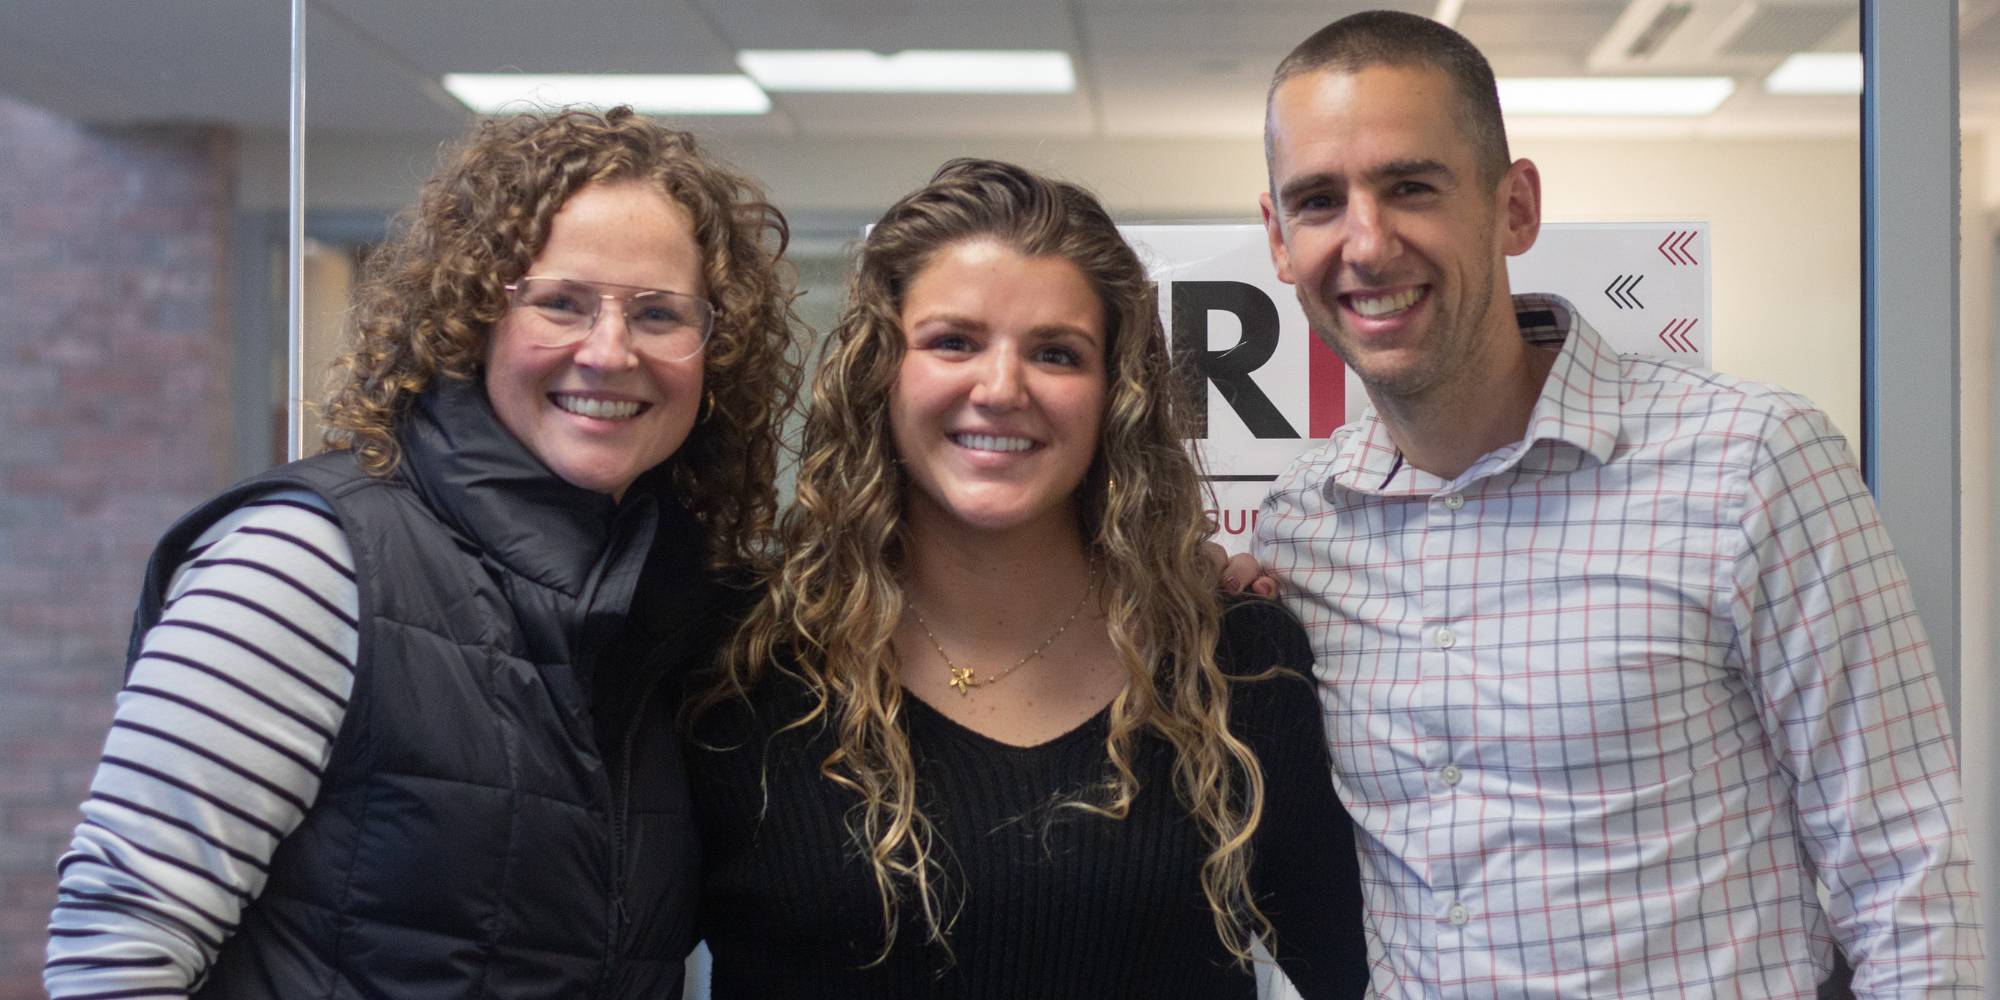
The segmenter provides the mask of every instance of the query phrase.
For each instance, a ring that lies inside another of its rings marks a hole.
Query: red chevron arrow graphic
[[[1694,343],[1687,335],[1699,321],[1695,318],[1678,318],[1668,322],[1658,335],[1659,339],[1672,351],[1678,353],[1695,353],[1698,349]]]
[[[1656,250],[1675,266],[1688,265],[1697,265],[1701,263],[1686,249],[1698,234],[1697,230],[1676,230],[1672,231],[1656,246]]]
[[[1695,230],[1689,230],[1674,247],[1675,251],[1691,265],[1698,265],[1699,261],[1686,248],[1698,234]]]

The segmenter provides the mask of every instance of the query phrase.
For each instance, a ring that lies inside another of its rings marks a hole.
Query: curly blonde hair
[[[1089,192],[997,161],[955,160],[881,217],[861,248],[847,303],[813,383],[796,498],[779,527],[785,557],[779,573],[739,634],[702,706],[745,696],[772,668],[796,675],[818,699],[815,709],[790,726],[824,725],[837,740],[820,772],[858,797],[849,832],[873,868],[885,925],[884,960],[894,942],[903,901],[913,901],[924,917],[926,940],[948,948],[949,914],[932,827],[919,806],[912,750],[899,723],[905,700],[891,638],[906,607],[899,579],[909,554],[904,492],[887,413],[906,343],[899,317],[904,291],[939,251],[964,241],[994,239],[1028,256],[1067,260],[1090,282],[1106,312],[1108,392],[1100,445],[1076,497],[1083,534],[1100,569],[1109,633],[1129,680],[1111,705],[1107,780],[1064,804],[1122,820],[1140,790],[1132,763],[1137,739],[1148,731],[1172,745],[1175,789],[1209,846],[1199,877],[1223,943],[1246,964],[1251,936],[1272,933],[1249,888],[1250,840],[1262,812],[1264,779],[1251,750],[1228,730],[1230,685],[1215,661],[1220,600],[1198,547],[1208,533],[1199,476],[1184,443],[1190,426],[1186,378],[1171,365],[1146,269]]]
[[[524,275],[547,242],[553,218],[570,196],[592,183],[633,181],[650,186],[689,212],[716,318],[704,355],[705,377],[714,407],[666,464],[672,485],[708,531],[711,565],[754,567],[766,560],[776,509],[775,475],[782,423],[796,396],[799,372],[793,271],[781,258],[790,236],[786,222],[754,182],[710,158],[692,137],[619,107],[602,114],[574,109],[485,120],[445,156],[415,205],[399,216],[390,239],[370,256],[355,295],[355,347],[339,363],[323,415],[328,449],[352,449],[369,472],[386,476],[401,460],[396,433],[413,400],[438,378],[471,379],[479,375],[490,331],[509,307],[505,285]]]

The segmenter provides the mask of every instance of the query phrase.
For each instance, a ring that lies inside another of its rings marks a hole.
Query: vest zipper
[[[634,743],[646,717],[646,708],[657,689],[663,674],[655,674],[647,683],[635,704],[618,749],[613,786],[612,869],[610,931],[607,953],[607,981],[611,970],[620,959],[623,935],[630,918],[625,897],[626,867],[624,855],[629,816],[631,761]]]
[[[607,792],[611,799],[612,842],[606,950],[597,996],[607,996],[611,991],[629,915],[624,897],[625,885],[624,844],[630,781],[629,749],[653,687],[650,681],[627,724],[627,733],[617,757],[608,759]],[[606,553],[647,552],[652,547],[654,525],[633,511],[654,509],[622,506],[615,515]],[[584,630],[591,610],[602,597],[598,589],[617,568],[620,560],[614,558],[609,565],[599,565],[585,591],[571,635],[571,649],[586,649]],[[602,678],[595,678],[598,655],[608,640],[590,644],[587,653],[577,657],[577,675],[593,677],[593,691]],[[643,569],[644,555],[632,570],[634,588]],[[634,595],[629,591],[620,596],[628,609]],[[600,753],[606,753],[613,748],[599,747]],[[590,699],[594,704],[598,699],[594,692]]]

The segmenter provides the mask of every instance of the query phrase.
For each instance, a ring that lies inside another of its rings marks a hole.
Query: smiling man
[[[1282,475],[1258,519],[1258,553],[1314,636],[1338,787],[1359,826],[1376,993],[1388,997],[1689,996],[1810,997],[1844,951],[1860,995],[1977,994],[1981,954],[1949,727],[1906,579],[1841,436],[1807,399],[1658,357],[1617,356],[1564,300],[1512,293],[1505,264],[1539,235],[1541,178],[1531,161],[1510,160],[1491,67],[1464,37],[1424,17],[1375,11],[1339,20],[1306,40],[1277,67],[1265,120],[1270,189],[1261,202],[1274,262],[1320,336],[1364,382],[1373,408]]]

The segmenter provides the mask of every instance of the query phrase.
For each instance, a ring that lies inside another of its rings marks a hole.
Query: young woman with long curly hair
[[[721,582],[767,560],[778,430],[796,387],[792,283],[780,258],[788,230],[754,184],[708,157],[689,136],[622,110],[523,115],[483,122],[445,161],[370,263],[357,299],[358,342],[325,411],[329,451],[232,487],[169,530],[149,568],[117,716],[62,874],[45,978],[52,996],[675,997],[693,932],[696,860],[669,680],[716,648],[738,593]],[[673,659],[639,659],[625,642],[675,649]]]
[[[1307,997],[1359,996],[1367,980],[1351,822],[1335,798],[1304,632],[1274,604],[1221,599],[1200,548],[1208,529],[1197,471],[1187,452],[1185,382],[1171,369],[1147,272],[1097,201],[1085,191],[1000,162],[955,161],[886,212],[863,242],[847,305],[814,381],[795,504],[780,523],[784,561],[691,715],[690,765],[703,847],[702,929],[713,954],[715,996],[1251,997],[1250,942],[1260,937]]]

